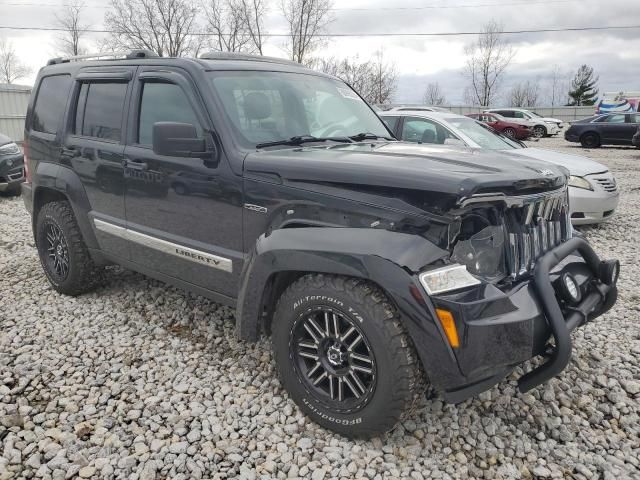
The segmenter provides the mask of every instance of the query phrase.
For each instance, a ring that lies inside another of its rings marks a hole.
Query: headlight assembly
[[[419,275],[419,280],[429,295],[447,292],[470,286],[476,285],[482,283],[478,279],[471,275],[467,270],[466,266],[456,264],[425,272]]]
[[[4,145],[0,146],[0,155],[16,154],[20,153],[20,149],[16,143],[12,142]]]
[[[20,149],[16,143],[11,142],[4,145],[0,146],[0,155],[5,155],[16,154],[20,153]]]
[[[593,191],[593,188],[590,182],[584,178],[579,176],[575,176],[571,175],[569,179],[568,185],[572,187],[584,189]]]

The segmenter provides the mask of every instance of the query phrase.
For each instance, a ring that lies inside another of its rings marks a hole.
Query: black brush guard
[[[614,304],[617,297],[617,291],[616,284],[617,278],[607,278],[606,272],[611,270],[602,267],[615,264],[619,267],[617,260],[601,261],[590,245],[582,238],[574,237],[545,254],[537,260],[534,272],[534,285],[553,336],[555,340],[555,344],[548,360],[544,363],[521,377],[518,381],[518,387],[521,392],[526,392],[557,375],[566,367],[571,357],[572,345],[570,334],[574,329],[607,310]],[[571,313],[564,317],[557,299],[555,291],[550,279],[550,271],[563,260],[574,252],[578,252],[592,271],[594,278],[585,296],[577,306],[571,308]]]

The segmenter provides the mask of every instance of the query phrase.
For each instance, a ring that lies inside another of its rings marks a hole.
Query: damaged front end
[[[573,237],[566,186],[550,191],[525,195],[488,194],[474,195],[460,201],[449,229],[449,265],[433,266],[420,274],[419,279],[431,299],[442,330],[443,340],[448,343],[461,372],[461,378],[449,379],[443,387],[445,398],[452,402],[458,402],[491,387],[517,366],[537,355],[549,355],[549,360],[522,377],[519,382],[520,391],[526,391],[556,375],[566,367],[571,355],[570,331],[609,310],[615,301],[619,264],[616,260],[601,261],[584,239]]]

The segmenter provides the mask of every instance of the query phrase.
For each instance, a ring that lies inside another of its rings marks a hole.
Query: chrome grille
[[[509,246],[507,254],[507,264],[510,276],[515,279],[527,274],[532,270],[537,259],[551,249],[571,237],[572,232],[566,188],[546,194],[523,197],[518,198],[511,197],[509,202],[511,206],[505,211],[505,222],[508,238]]]
[[[610,193],[616,192],[617,190],[617,185],[614,177],[599,177],[597,178],[593,178],[593,180],[599,184],[604,190]]]

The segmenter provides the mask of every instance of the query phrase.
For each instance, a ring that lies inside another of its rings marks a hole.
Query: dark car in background
[[[529,138],[533,135],[533,130],[531,126],[526,125],[514,122],[498,114],[492,113],[482,113],[480,114],[468,114],[465,116],[472,118],[488,125],[497,131],[502,133],[510,138],[514,138],[518,140],[525,140]]]
[[[24,180],[24,165],[23,154],[19,146],[8,137],[0,133],[0,193],[17,194],[20,192],[20,185]]]
[[[632,145],[632,139],[640,126],[640,113],[613,113],[611,114],[597,115],[573,122],[572,121],[570,128],[565,131],[565,139],[570,142],[580,143],[584,148],[596,148],[605,145]]]

